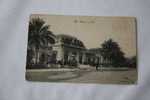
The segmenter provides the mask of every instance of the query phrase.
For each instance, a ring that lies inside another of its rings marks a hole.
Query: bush
[[[41,69],[48,68],[46,64],[32,64],[34,65],[27,66],[26,69]]]

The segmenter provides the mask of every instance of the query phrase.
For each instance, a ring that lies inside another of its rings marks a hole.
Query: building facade
[[[57,37],[55,45],[53,45],[53,50],[57,52],[56,59],[57,61],[61,61],[64,64],[78,63],[82,64],[84,61],[84,54],[86,50],[85,46],[84,46],[83,42],[74,37],[67,35],[66,35],[60,34],[62,35],[57,35]]]
[[[88,49],[86,48],[83,42],[75,37],[68,35],[61,34],[53,37],[53,38],[55,42],[54,44],[48,44],[41,48],[40,49],[38,55],[38,62],[41,64],[45,64],[49,65],[54,64],[60,64],[65,65],[78,66],[80,64],[84,64],[94,66],[97,64],[102,64],[104,61],[103,57],[101,56],[101,52],[100,48],[96,48]]]
[[[103,61],[103,59],[100,52],[100,48],[90,49],[86,49],[86,48],[83,42],[75,37],[67,35],[61,34],[62,35],[57,35],[56,37],[56,41],[54,45],[53,46],[53,51],[55,51],[56,55],[56,61],[59,62],[59,60],[62,64],[66,65],[67,64],[91,64],[89,65],[101,64]]]

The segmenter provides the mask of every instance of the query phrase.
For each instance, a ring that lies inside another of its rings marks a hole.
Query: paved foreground
[[[37,70],[27,70],[26,75],[26,79],[30,81],[38,81],[55,82],[62,82],[85,83],[100,83],[117,84],[133,84],[137,82],[137,73],[136,69],[132,69],[121,71],[109,71],[111,70],[103,71],[96,71],[95,69],[85,70],[79,69],[63,70],[56,71],[56,70],[45,69],[43,70],[39,69]]]

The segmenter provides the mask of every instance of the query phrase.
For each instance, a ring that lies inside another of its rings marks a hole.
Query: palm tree
[[[119,66],[123,66],[125,62],[125,60],[124,53],[122,52],[120,47],[117,42],[116,42],[111,39],[110,39],[106,41],[102,44],[102,46],[101,53],[103,57],[106,61],[109,61],[109,63],[112,63],[110,64],[116,67]]]
[[[38,17],[39,18],[32,18],[29,23],[29,30],[28,35],[29,33],[28,40],[28,47],[34,49],[35,51],[35,56],[36,62],[35,60],[36,65],[38,62],[38,57],[39,59],[38,54],[40,48],[46,45],[48,45],[49,41],[50,43],[54,43],[55,42],[52,36],[54,36],[50,30],[49,32],[49,25],[46,25],[44,20],[43,20]]]

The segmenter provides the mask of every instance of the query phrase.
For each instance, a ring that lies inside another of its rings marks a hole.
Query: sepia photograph
[[[25,77],[27,81],[44,82],[54,82],[77,83],[82,83],[105,84],[137,84],[138,79],[137,44],[137,25],[135,17],[125,16],[83,16],[61,15],[57,15],[35,14],[31,14],[29,18],[28,27],[28,40],[27,45],[26,68]]]

